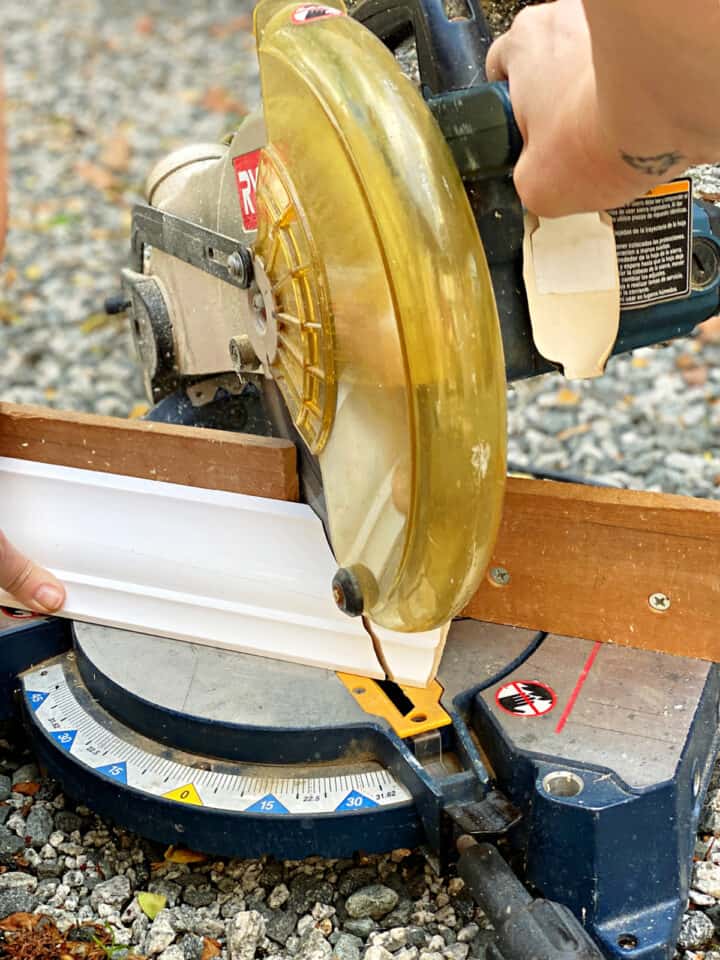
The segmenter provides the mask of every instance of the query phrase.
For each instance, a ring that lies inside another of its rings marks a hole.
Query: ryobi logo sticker
[[[295,24],[305,24],[320,20],[344,16],[343,12],[337,8],[321,4],[314,4],[308,3],[298,7],[292,12],[291,21]]]
[[[244,229],[248,231],[257,229],[256,195],[258,171],[261,151],[259,149],[246,154],[233,158],[233,165],[235,172]]]

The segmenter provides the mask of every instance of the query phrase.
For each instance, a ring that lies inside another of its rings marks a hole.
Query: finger
[[[56,612],[65,602],[65,590],[61,583],[51,574],[27,558],[10,543],[0,531],[0,588],[11,594],[21,605],[37,612],[48,613]]]
[[[508,80],[509,33],[505,33],[496,39],[489,48],[486,61],[486,75],[489,82]]]

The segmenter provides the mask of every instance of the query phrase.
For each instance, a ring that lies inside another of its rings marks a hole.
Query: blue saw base
[[[99,627],[75,625],[74,650],[30,667],[21,677],[26,717],[40,759],[71,794],[122,825],[162,842],[184,842],[213,854],[294,858],[312,854],[339,856],[424,844],[445,868],[452,862],[459,812],[480,809],[491,788],[500,788],[523,816],[495,840],[534,893],[569,906],[609,958],[671,959],[686,902],[698,819],[717,749],[720,672],[714,664],[467,621],[453,625],[439,672],[443,705],[453,723],[429,734],[401,741],[384,718],[365,713],[334,673]],[[48,621],[22,625],[24,646],[34,630],[47,642]]]

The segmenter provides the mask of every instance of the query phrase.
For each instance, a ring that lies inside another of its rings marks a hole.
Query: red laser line
[[[555,729],[555,733],[558,734],[562,731],[574,707],[583,686],[588,676],[602,643],[596,642],[586,661],[581,673]]]

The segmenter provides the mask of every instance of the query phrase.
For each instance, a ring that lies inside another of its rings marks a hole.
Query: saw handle
[[[511,171],[521,152],[523,141],[514,116],[507,82],[482,83],[465,89],[429,97],[427,101],[453,154],[463,180],[486,180],[504,176]]]
[[[460,0],[459,4],[467,15],[449,18],[444,0],[363,0],[352,11],[352,16],[362,23],[392,50],[411,36],[415,37],[420,77],[425,96],[439,95],[447,91],[460,90],[485,80],[485,62],[487,51],[492,41],[492,35],[479,0]]]

